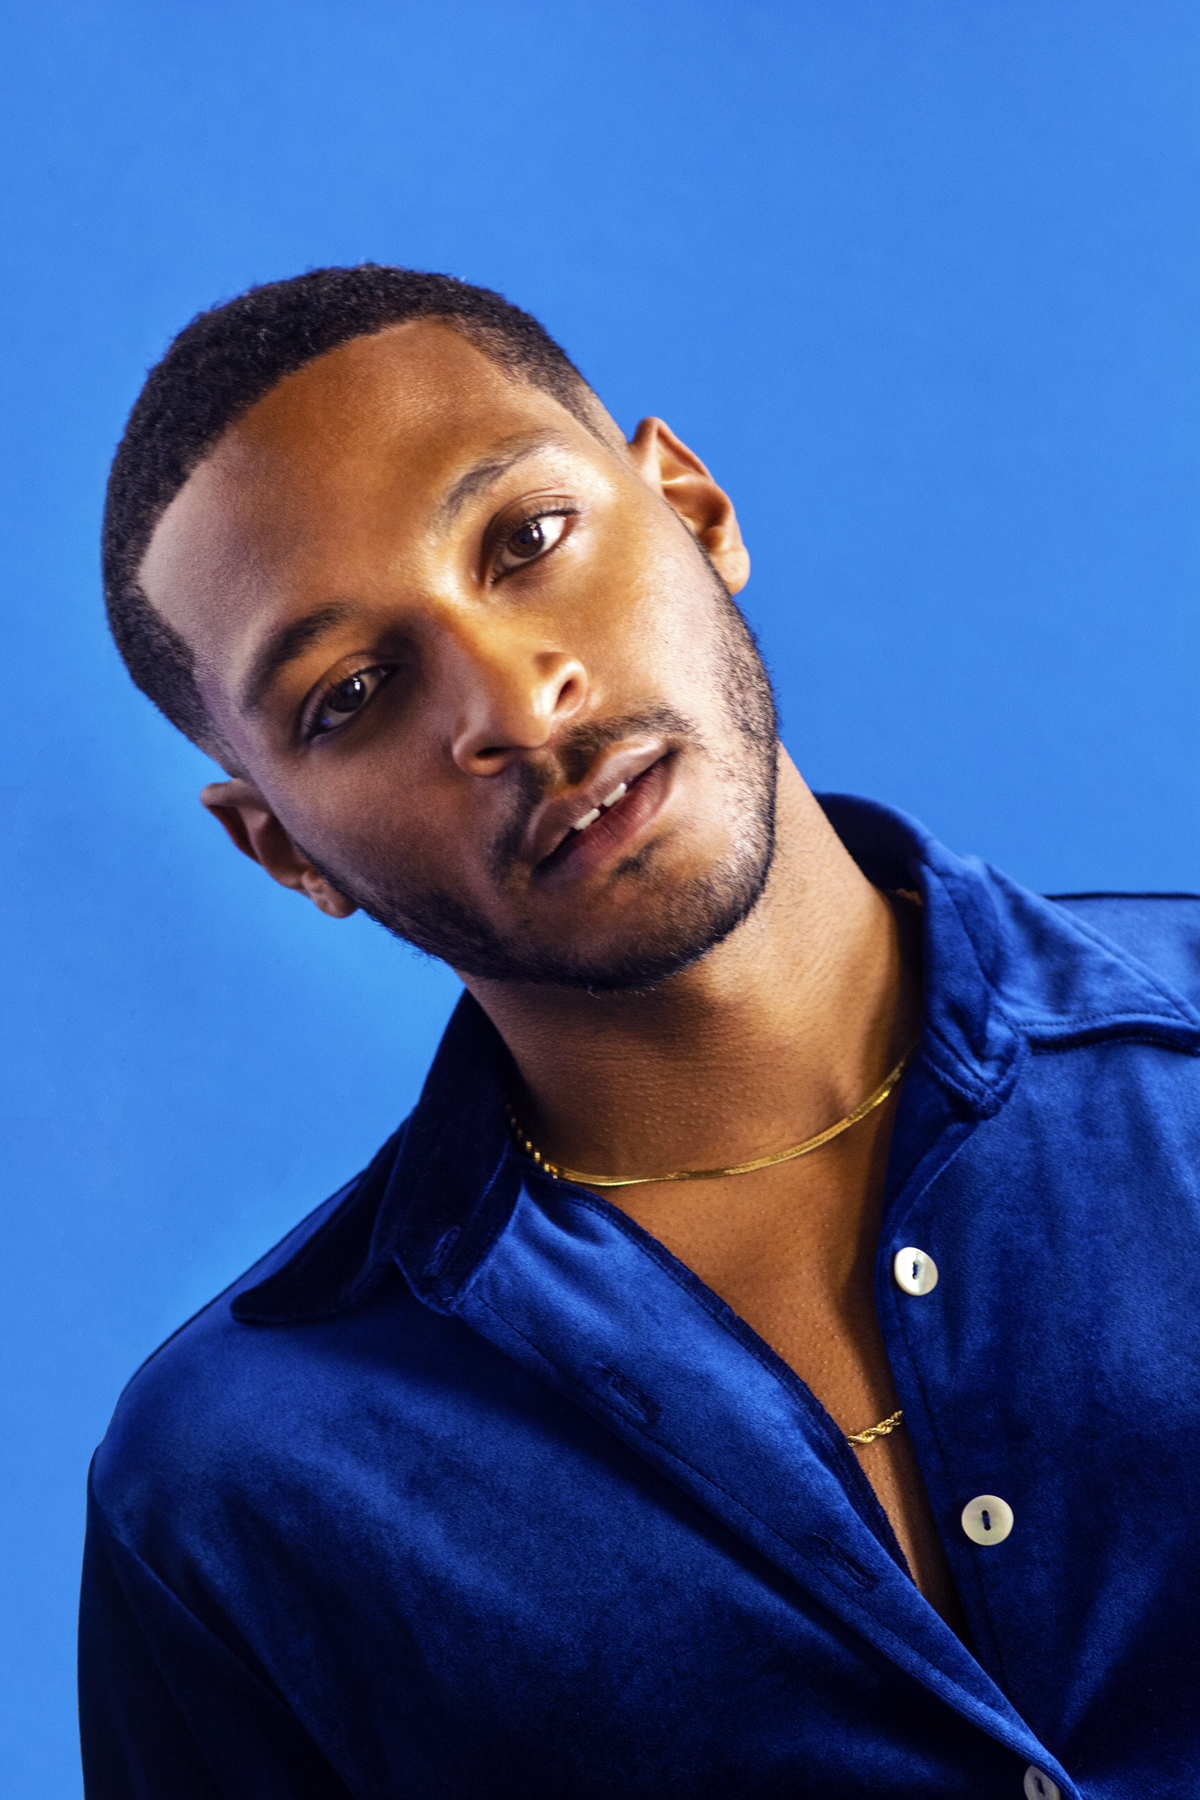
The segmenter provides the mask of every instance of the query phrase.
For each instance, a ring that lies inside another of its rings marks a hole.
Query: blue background
[[[1200,888],[1196,738],[1200,15],[1194,4],[1091,0],[598,0],[593,4],[239,0],[204,4],[43,1],[10,20],[3,50],[3,381],[5,982],[3,1368],[3,1793],[46,1800],[76,1795],[71,1646],[85,1466],[124,1379],[156,1342],[365,1160],[411,1103],[456,985],[360,919],[334,926],[235,856],[193,798],[209,767],[129,687],[102,628],[95,544],[106,464],[146,368],[191,313],[248,285],[332,261],[398,260],[494,285],[544,318],[629,430],[648,411],[665,415],[735,494],[756,563],[747,602],[782,693],[786,739],[811,782],[885,797],[1039,889]]]

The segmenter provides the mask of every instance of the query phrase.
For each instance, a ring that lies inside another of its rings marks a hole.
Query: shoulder
[[[327,1244],[334,1265],[343,1251],[367,1238],[377,1197],[371,1175],[393,1146],[393,1139],[371,1166],[328,1199],[255,1264],[186,1323],[149,1357],[124,1389],[93,1464],[93,1496],[118,1534],[136,1542],[147,1519],[188,1505],[198,1489],[208,1488],[218,1474],[225,1486],[238,1469],[248,1481],[262,1474],[262,1459],[285,1449],[275,1425],[282,1411],[293,1411],[297,1393],[304,1391],[315,1405],[334,1398],[320,1395],[321,1371],[311,1366],[315,1346],[311,1324],[265,1328],[241,1321],[237,1302]],[[328,1325],[336,1330],[338,1308],[331,1305]]]
[[[1193,1004],[1200,1004],[1200,895],[1185,893],[1131,893],[1091,892],[1047,896],[1052,904],[1070,914],[1079,923],[1106,938],[1178,990]]]

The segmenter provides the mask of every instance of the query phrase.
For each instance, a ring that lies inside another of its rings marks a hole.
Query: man
[[[228,773],[201,796],[239,848],[335,919],[358,908],[456,968],[466,986],[416,1110],[370,1166],[155,1355],[128,1389],[94,1467],[82,1620],[85,1766],[91,1798],[630,1796],[1186,1796],[1200,1789],[1192,1501],[1200,1481],[1195,1310],[1200,1291],[1200,901],[1184,898],[1037,898],[875,804],[812,797],[776,738],[769,681],[733,599],[749,573],[732,506],[698,458],[655,418],[629,442],[542,328],[494,295],[442,278],[367,266],[266,286],[192,322],[148,380],[113,466],[104,554],[110,619],[134,678]]]

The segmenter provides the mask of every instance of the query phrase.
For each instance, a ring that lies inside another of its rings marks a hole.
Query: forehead
[[[596,453],[601,448],[584,426],[551,396],[506,374],[452,326],[430,320],[410,322],[345,344],[284,379],[227,432],[177,494],[156,527],[141,566],[141,582],[151,602],[203,657],[272,589],[327,566],[348,574],[384,530],[427,528],[450,484],[490,450],[550,431]]]

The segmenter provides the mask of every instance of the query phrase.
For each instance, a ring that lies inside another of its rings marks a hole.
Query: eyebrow
[[[281,670],[323,636],[345,621],[352,609],[348,602],[332,602],[310,611],[299,619],[279,628],[269,636],[254,658],[239,694],[239,709],[245,715],[252,715],[259,710],[270,687]]]
[[[503,445],[467,469],[454,483],[440,502],[435,515],[435,527],[444,530],[451,524],[469,500],[493,484],[520,462],[551,448],[570,449],[574,447],[564,434],[552,431],[539,433],[535,438],[523,437],[509,442],[511,447]]]

